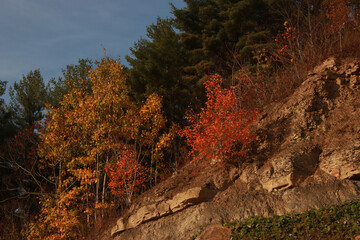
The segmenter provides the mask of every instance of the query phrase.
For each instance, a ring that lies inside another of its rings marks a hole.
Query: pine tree
[[[15,133],[16,129],[12,122],[13,118],[12,112],[10,111],[3,98],[0,98],[0,144],[2,144],[3,140],[11,136]],[[0,97],[3,96],[6,90],[6,86],[7,82],[5,81],[1,81],[0,79]]]
[[[130,81],[134,97],[139,101],[143,101],[146,97],[155,92],[163,97],[164,109],[169,120],[178,122],[182,120],[186,109],[189,104],[189,100],[191,95],[193,86],[191,82],[184,82],[182,76],[184,73],[183,69],[186,64],[187,54],[181,43],[178,35],[173,27],[173,21],[169,19],[162,19],[158,18],[156,24],[150,25],[147,29],[147,39],[143,38],[136,42],[133,48],[130,48],[132,56],[126,56],[126,59],[132,67],[130,70]]]
[[[227,63],[232,55],[237,54],[241,62],[247,64],[254,64],[253,57],[258,51],[272,47],[268,40],[279,26],[279,19],[277,15],[271,7],[272,1],[260,0],[185,0],[187,7],[180,9],[172,6],[175,17],[176,26],[180,31],[180,38],[185,47],[191,52],[190,64],[186,67],[187,77],[196,80],[201,80],[200,85],[203,80],[204,74],[208,73],[219,72],[226,76],[231,70]]]
[[[33,126],[37,121],[41,120],[44,116],[43,112],[45,108],[45,104],[48,98],[48,91],[46,87],[42,77],[39,69],[30,72],[25,76],[24,74],[22,80],[18,83],[14,83],[13,87],[10,87],[9,91],[10,99],[11,99],[10,104],[11,109],[14,111],[15,117],[15,124],[21,128],[27,128]]]

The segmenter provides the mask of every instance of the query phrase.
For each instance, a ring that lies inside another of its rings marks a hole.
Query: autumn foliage
[[[0,239],[23,239],[21,228],[26,222],[30,220],[34,213],[38,213],[39,206],[37,197],[45,193],[50,188],[46,188],[50,185],[47,181],[45,177],[48,173],[48,169],[44,169],[39,163],[39,157],[37,153],[37,145],[39,140],[38,127],[33,126],[19,130],[13,137],[4,140],[4,142],[0,147],[0,165],[6,166],[6,170],[0,173],[1,178],[0,205]],[[15,211],[10,210],[15,208]]]
[[[43,158],[43,165],[54,170],[52,180],[55,185],[56,192],[41,199],[42,211],[37,222],[30,226],[30,234],[32,238],[40,237],[44,239],[59,239],[78,238],[81,225],[91,226],[98,223],[104,216],[104,210],[112,206],[115,202],[119,205],[130,203],[133,195],[155,181],[162,169],[163,154],[172,138],[171,133],[165,131],[166,118],[163,116],[161,98],[155,94],[150,95],[143,105],[139,106],[131,101],[129,95],[129,88],[126,84],[126,75],[120,63],[110,59],[103,59],[96,69],[89,71],[89,81],[80,81],[78,85],[72,86],[58,108],[49,108],[44,130],[41,135],[40,154]],[[109,188],[115,196],[122,198],[114,198],[110,193]]]
[[[131,50],[133,57],[128,57],[130,69],[123,68],[119,61],[105,58],[100,61],[81,60],[77,66],[68,65],[64,73],[64,78],[45,86],[39,70],[35,77],[32,72],[19,84],[14,84],[14,97],[8,107],[0,97],[0,125],[1,129],[0,164],[2,183],[0,190],[0,234],[0,238],[8,239],[15,232],[30,239],[81,239],[90,233],[89,229],[100,229],[107,214],[122,210],[129,206],[135,198],[180,168],[189,161],[204,164],[244,160],[246,145],[255,137],[251,129],[261,107],[288,96],[300,85],[312,68],[330,56],[359,57],[360,34],[359,29],[359,1],[345,0],[269,1],[212,1],[193,0],[185,2],[187,6],[178,10],[173,6],[174,20],[160,20],[148,28],[148,40],[140,39]],[[5,82],[0,81],[0,96],[5,93]],[[186,106],[190,104],[194,109],[185,116]],[[12,231],[7,223],[12,221],[14,226]],[[46,102],[52,102],[46,106],[47,114],[43,115]],[[42,93],[34,99],[34,93]],[[29,127],[34,123],[41,123],[33,127]],[[23,125],[24,120],[31,122]]]
[[[329,22],[329,26],[332,32],[338,34],[342,33],[341,32],[347,25],[356,23],[357,21],[355,14],[355,11],[353,11],[352,5],[350,0],[333,0],[328,2],[327,7],[327,11],[326,16]]]
[[[25,128],[16,133],[13,137],[6,140],[4,144],[0,150],[0,156],[9,161],[9,163],[19,168],[21,167],[28,170],[33,169],[36,165],[36,161],[38,160],[37,151],[38,135],[35,131],[40,127],[30,126],[32,127]]]
[[[169,166],[165,159],[178,128],[176,125],[165,126],[167,121],[162,112],[162,98],[156,94],[152,94],[140,105],[134,103],[130,100],[126,77],[122,67],[118,61],[104,59],[95,69],[89,72],[89,81],[80,81],[78,86],[72,86],[70,92],[66,95],[58,108],[49,108],[44,130],[42,131],[39,153],[42,157],[42,164],[53,171],[51,179],[54,184],[55,192],[40,199],[42,210],[36,222],[30,225],[29,235],[31,238],[54,239],[78,238],[84,224],[89,227],[97,224],[104,215],[104,211],[115,204],[122,205],[131,203],[133,197],[147,187],[156,184],[158,177],[168,173]],[[187,138],[187,143],[192,147],[191,158],[205,162],[213,160],[234,160],[243,154],[241,147],[253,138],[249,128],[257,115],[257,111],[242,107],[245,100],[252,96],[246,87],[250,83],[243,80],[236,85],[229,88],[222,88],[222,78],[218,75],[213,75],[205,84],[207,99],[206,105],[199,114],[190,114],[187,119],[192,124],[179,133]]]
[[[241,97],[237,95],[239,84],[228,88],[221,87],[223,80],[220,75],[215,74],[204,83],[206,91],[207,99],[205,107],[198,114],[192,113],[188,114],[187,118],[191,125],[180,131],[180,135],[186,137],[186,142],[191,148],[190,154],[193,161],[197,162],[201,161],[206,162],[212,161],[233,160],[232,157],[244,155],[240,148],[254,137],[251,133],[250,128],[257,115],[257,110],[246,110],[240,107]]]
[[[289,53],[289,49],[293,50],[295,46],[293,46],[297,43],[295,43],[296,27],[294,27],[290,26],[288,22],[284,22],[284,27],[283,31],[278,33],[274,38],[275,41],[277,46],[277,53],[282,56],[289,54],[290,60],[291,62],[294,61],[293,56]]]
[[[126,149],[119,154],[118,159],[115,163],[109,165],[107,171],[108,176],[109,174],[110,181],[108,185],[112,193],[113,194],[118,197],[127,199],[131,199],[134,192],[140,192],[141,187],[145,187],[146,178],[147,174],[146,168],[136,161],[136,154],[134,150]]]

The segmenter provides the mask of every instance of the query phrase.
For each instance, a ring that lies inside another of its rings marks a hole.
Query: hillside
[[[293,94],[280,102],[274,103],[264,108],[252,131],[258,136],[248,145],[246,158],[236,165],[228,163],[215,163],[208,167],[187,165],[167,179],[143,194],[134,201],[132,205],[100,238],[105,239],[188,239],[209,225],[214,224],[239,221],[250,216],[269,216],[309,210],[343,202],[347,200],[360,199],[360,81],[360,61],[352,59],[341,60],[330,58],[310,72],[307,78]]]

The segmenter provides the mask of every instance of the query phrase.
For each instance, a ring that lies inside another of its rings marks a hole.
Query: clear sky
[[[107,56],[116,58],[120,56],[122,62],[126,64],[124,56],[130,54],[129,49],[141,36],[145,37],[146,27],[155,22],[158,16],[163,17],[171,16],[170,2],[181,8],[185,6],[184,0],[0,0],[0,80],[9,82],[7,87],[20,79],[31,70],[39,69],[46,82],[52,77],[57,77],[61,75],[61,69],[70,64],[76,64],[79,58],[99,59],[104,56],[102,48],[106,49]]]

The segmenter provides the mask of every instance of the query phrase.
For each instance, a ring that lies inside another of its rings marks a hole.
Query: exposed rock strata
[[[130,215],[126,222],[123,217],[118,220],[116,225],[111,231],[111,235],[113,236],[119,233],[128,229],[134,228],[142,223],[162,217],[171,213],[174,213],[183,209],[190,206],[206,201],[210,199],[214,196],[216,192],[212,190],[202,187],[196,187],[187,190],[183,192],[176,194],[172,199],[165,201],[144,206],[136,210],[136,212]]]
[[[332,58],[315,68],[293,95],[264,109],[254,128],[257,137],[248,147],[248,158],[238,167],[227,165],[215,165],[197,174],[192,174],[194,166],[187,166],[137,199],[131,209],[119,220],[111,233],[115,240],[130,239],[187,239],[209,225],[232,221],[238,221],[252,215],[267,216],[292,212],[300,212],[327,205],[341,203],[347,199],[360,199],[360,63],[356,61],[341,64]]]

